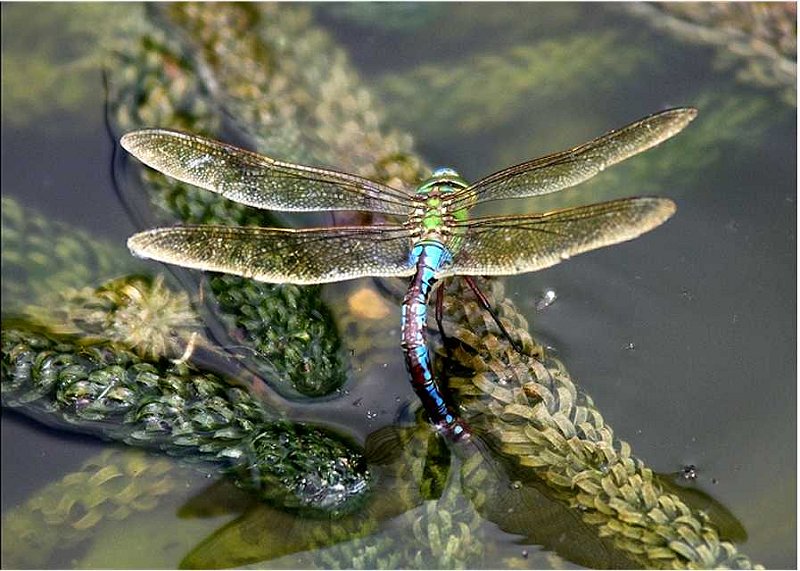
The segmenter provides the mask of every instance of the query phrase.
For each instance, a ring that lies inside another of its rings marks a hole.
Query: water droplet
[[[536,311],[541,311],[545,309],[551,305],[556,301],[557,297],[556,291],[552,289],[548,289],[542,293],[540,297],[536,300],[535,305]]]
[[[527,549],[523,549],[521,552],[522,557],[525,559],[527,559],[529,555],[529,553]]]
[[[695,465],[686,465],[681,469],[680,474],[683,479],[688,480],[695,480],[697,477],[697,469]]]
[[[632,342],[630,342],[624,346],[625,350],[632,351],[634,351],[636,348],[635,344]]]

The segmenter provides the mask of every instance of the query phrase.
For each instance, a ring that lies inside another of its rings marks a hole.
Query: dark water
[[[322,6],[315,10],[317,21],[344,46],[367,84],[387,107],[388,124],[411,133],[428,163],[453,166],[471,180],[514,163],[575,145],[650,113],[672,106],[698,107],[699,118],[680,136],[582,186],[549,199],[507,206],[506,214],[641,194],[669,196],[678,203],[678,213],[665,226],[633,242],[589,254],[542,272],[507,279],[507,291],[528,313],[533,332],[555,350],[619,436],[657,473],[675,472],[687,465],[697,466],[697,486],[725,505],[743,524],[749,539],[738,547],[755,561],[774,568],[793,567],[796,559],[796,109],[781,99],[776,89],[736,81],[741,62],[725,66],[719,51],[658,32],[620,7],[606,5],[387,4]],[[68,104],[34,84],[47,78],[32,74],[28,89],[39,104],[7,96],[8,90],[24,90],[25,78],[6,62],[30,33],[20,26],[7,30],[9,19],[32,7],[3,5],[3,63],[2,194],[120,245],[134,229],[114,192],[110,178],[111,143],[104,122],[102,81],[99,64],[79,75],[90,89],[66,83],[82,104]],[[4,411],[2,422],[2,510],[23,502],[47,482],[61,478],[103,446],[90,438],[66,436]],[[330,403],[363,431],[393,419],[398,404],[409,399],[408,387],[386,390],[353,387],[362,404]],[[124,560],[143,567],[153,562],[143,553],[112,557],[95,549],[94,559],[64,560],[63,565],[114,566]],[[186,546],[215,528],[220,522],[173,522]],[[556,291],[556,303],[539,313],[534,305],[546,290]],[[53,49],[41,57],[61,66],[70,55]],[[399,351],[388,356],[387,368],[402,371]],[[31,18],[33,33],[47,32]],[[367,411],[382,411],[380,418],[367,417]],[[64,31],[54,37],[77,41]],[[198,484],[187,475],[187,487]]]

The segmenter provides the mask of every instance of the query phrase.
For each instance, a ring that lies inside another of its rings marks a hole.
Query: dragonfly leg
[[[489,313],[497,325],[504,337],[506,337],[513,347],[518,353],[523,354],[523,347],[514,339],[510,335],[491,306],[488,300],[471,276],[461,276],[473,292],[478,300],[480,305]]]

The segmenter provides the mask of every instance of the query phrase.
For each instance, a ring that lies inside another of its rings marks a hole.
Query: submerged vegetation
[[[226,473],[236,487],[221,482],[183,505],[182,518],[216,516],[220,505],[230,505],[236,517],[185,554],[182,565],[193,568],[244,565],[291,555],[293,565],[326,568],[562,566],[564,560],[596,567],[753,567],[735,547],[746,535],[732,515],[707,497],[700,501],[652,472],[612,431],[588,395],[575,385],[564,365],[535,342],[519,309],[493,283],[490,297],[513,336],[523,342],[524,354],[517,353],[463,290],[450,287],[445,298],[448,333],[454,342],[436,361],[488,449],[446,449],[423,421],[407,428],[389,427],[371,434],[363,448],[327,429],[294,422],[283,401],[340,394],[348,371],[371,367],[367,348],[377,335],[363,319],[337,319],[347,310],[328,306],[319,288],[268,285],[228,276],[174,280],[144,276],[147,267],[121,251],[3,198],[3,299],[3,357],[3,404],[45,421],[197,461],[210,473]],[[125,8],[122,17],[132,25],[113,42],[107,65],[112,123],[117,131],[156,125],[217,137],[232,127],[248,147],[288,160],[330,165],[392,184],[413,184],[426,169],[407,136],[387,129],[383,113],[335,42],[315,25],[308,9],[299,6],[180,4],[148,7],[146,20],[137,8]],[[503,92],[482,95],[500,106],[499,113],[486,112],[475,87],[488,81],[454,65],[448,73],[431,65],[379,80],[393,124],[402,113],[422,130],[455,127],[454,136],[521,120],[516,102],[538,91],[551,63],[562,69],[543,94],[556,98],[572,85],[573,74],[589,73],[606,82],[622,81],[652,56],[631,51],[614,60],[608,53],[616,38],[601,34],[511,48],[480,61],[477,67],[504,84]],[[3,560],[22,567],[45,565],[57,550],[71,549],[99,530],[98,523],[152,510],[179,487],[176,465],[155,457],[106,452],[3,516]],[[126,195],[141,224],[154,220],[274,225],[280,221],[132,165]],[[656,154],[618,176],[640,182],[679,169],[687,181],[702,172],[689,164],[726,134],[720,123],[731,116],[740,126],[763,123],[769,106],[756,94],[744,103],[705,96],[715,110],[686,137],[684,148]],[[550,555],[496,544],[497,526],[523,545],[541,545]],[[580,47],[586,58],[578,63],[558,56],[565,46]],[[423,88],[434,95],[423,104],[410,106],[409,99]],[[436,14],[407,25],[425,26]]]
[[[722,69],[734,68],[737,79],[745,83],[758,85],[776,90],[786,104],[796,107],[797,55],[797,3],[760,2],[738,3],[686,3],[655,2],[631,4],[624,8],[652,26],[687,42],[716,47],[715,64]]]

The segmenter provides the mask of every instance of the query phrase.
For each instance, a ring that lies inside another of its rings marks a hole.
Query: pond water
[[[797,182],[796,107],[784,90],[740,79],[754,74],[746,57],[672,33],[627,7],[603,4],[328,4],[309,7],[311,21],[343,49],[364,85],[385,111],[385,126],[410,134],[427,164],[453,166],[469,181],[531,158],[574,146],[650,113],[676,106],[697,106],[699,117],[677,137],[577,188],[540,199],[499,204],[492,211],[509,215],[638,195],[666,196],[678,203],[677,214],[662,227],[631,242],[587,254],[541,272],[505,278],[506,293],[526,314],[533,334],[563,361],[577,383],[591,396],[608,424],[655,473],[670,474],[694,465],[698,477],[690,484],[726,507],[744,527],[748,539],[736,546],[754,561],[775,569],[796,566],[796,228]],[[2,194],[50,219],[87,231],[98,240],[120,246],[138,228],[115,191],[100,50],[109,44],[95,28],[112,18],[106,6],[3,5]],[[176,509],[210,482],[203,471],[178,471],[175,496],[131,523],[112,523],[90,545],[55,553],[46,564],[58,567],[176,567],[188,550],[230,519],[225,514],[203,519],[177,518]],[[111,445],[48,427],[6,408],[2,416],[2,510],[4,515]],[[371,380],[352,371],[344,395],[294,406],[295,418],[338,427],[360,440],[417,406],[405,379],[401,350],[383,346],[383,338],[399,338],[399,311],[390,305],[376,354],[383,370]],[[536,549],[495,528],[497,558],[485,563],[488,567],[574,564],[520,555]],[[327,287],[322,296],[339,304],[358,284]],[[311,560],[288,557],[259,564],[277,568],[309,565]],[[542,309],[537,307],[547,291],[555,292],[555,302]],[[5,262],[7,244],[4,237],[3,281],[15,279]],[[4,318],[12,301],[3,299]],[[43,39],[31,50],[31,38]]]

